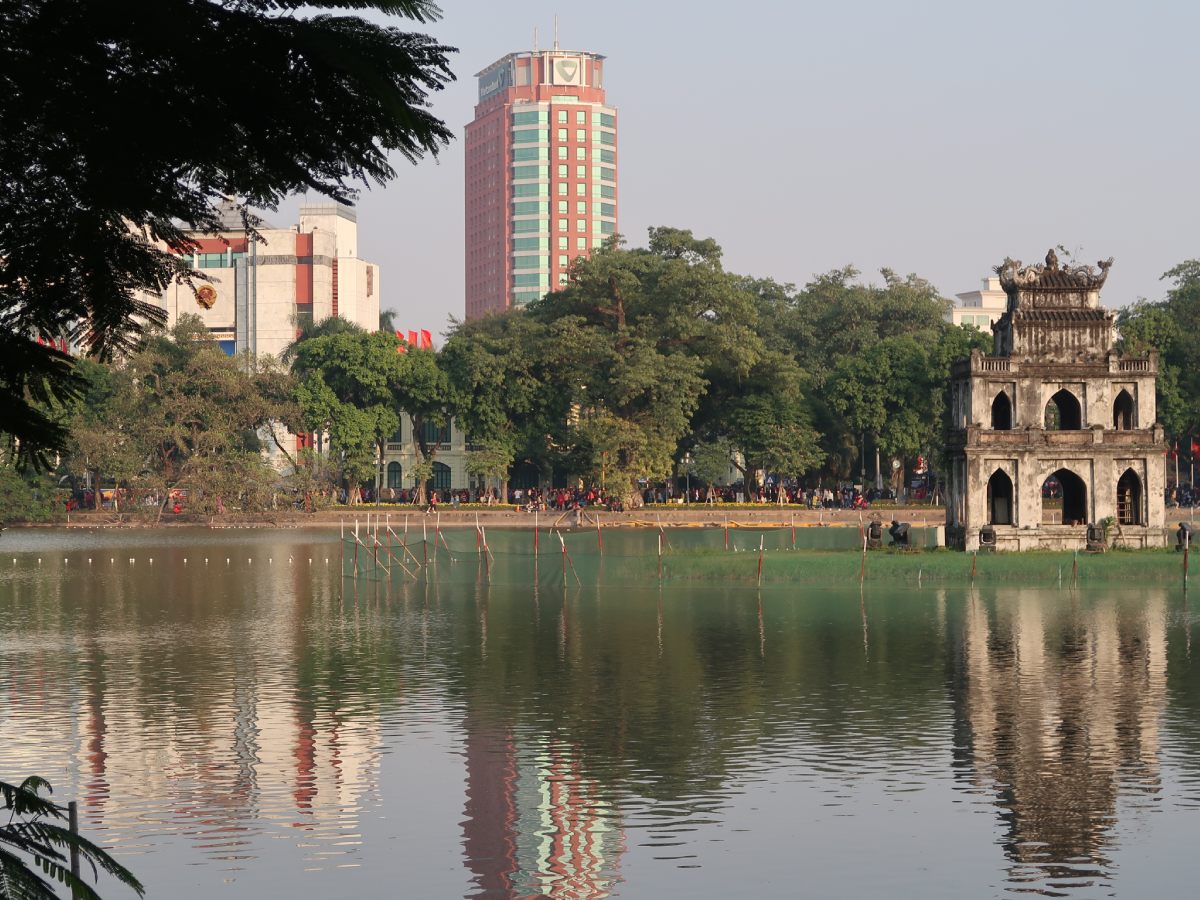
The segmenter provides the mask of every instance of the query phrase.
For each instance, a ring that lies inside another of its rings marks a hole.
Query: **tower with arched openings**
[[[1100,305],[1100,292],[1113,260],[1093,266],[1060,265],[1052,249],[1043,264],[1026,266],[1007,258],[996,270],[1008,299],[1007,310],[993,326],[994,348],[989,356],[978,351],[954,364],[952,375],[952,422],[948,445],[947,542],[971,551],[980,545],[980,531],[990,525],[998,550],[1084,548],[1087,526],[1113,519],[1109,537],[1124,547],[1165,546],[1163,427],[1156,422],[1155,393],[1157,354],[1128,358],[1113,350],[1114,313]]]

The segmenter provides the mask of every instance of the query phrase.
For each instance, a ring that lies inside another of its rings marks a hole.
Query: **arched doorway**
[[[1117,485],[1117,520],[1122,525],[1135,525],[1142,524],[1142,489],[1140,477],[1133,469],[1127,469],[1119,479]]]
[[[1061,389],[1052,396],[1046,407],[1044,419],[1044,428],[1049,431],[1066,430],[1080,430],[1082,426],[1082,411],[1079,401],[1072,392],[1066,389]]]
[[[1013,525],[1013,484],[1007,473],[998,468],[988,481],[987,490],[988,512],[988,523],[994,525]]]
[[[996,430],[1012,430],[1012,404],[1007,392],[1002,391],[994,398],[991,408],[991,427]]]
[[[387,466],[387,487],[394,490],[398,490],[403,487],[402,478],[402,468],[400,463],[396,462],[390,462]]]
[[[1082,478],[1067,469],[1059,469],[1046,479],[1042,487],[1042,501],[1043,513],[1042,520],[1044,524],[1086,524],[1088,520],[1087,503],[1087,488]]]
[[[1113,409],[1113,427],[1117,430],[1133,430],[1135,419],[1135,411],[1133,398],[1126,390],[1122,389],[1114,400]]]

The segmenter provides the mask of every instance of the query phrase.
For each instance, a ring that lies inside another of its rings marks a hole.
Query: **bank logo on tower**
[[[560,58],[554,62],[555,84],[580,84],[581,64],[579,58]]]

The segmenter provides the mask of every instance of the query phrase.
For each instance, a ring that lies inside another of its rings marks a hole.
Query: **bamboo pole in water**
[[[764,536],[760,533],[760,542],[757,571],[757,584],[761,586],[763,568],[764,546]]]

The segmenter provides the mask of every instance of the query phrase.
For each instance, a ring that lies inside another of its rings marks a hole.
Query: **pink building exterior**
[[[468,319],[526,304],[565,284],[572,261],[600,246],[617,231],[617,111],[606,104],[603,82],[604,57],[593,53],[555,49],[509,54],[478,73],[479,98],[473,121],[466,126],[465,179],[465,311]]]

